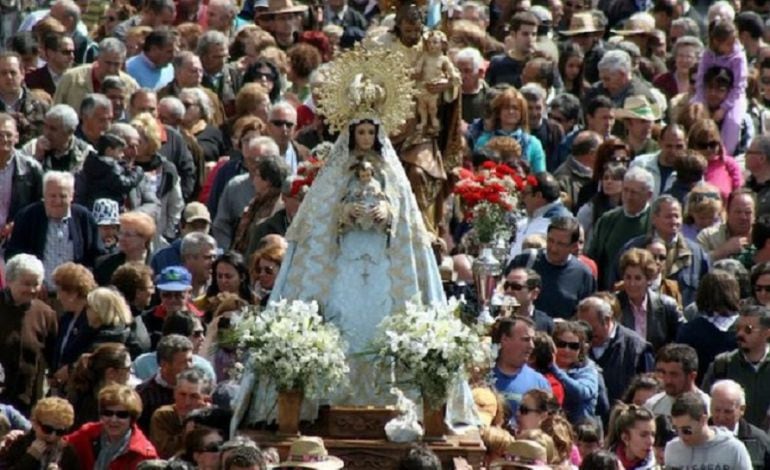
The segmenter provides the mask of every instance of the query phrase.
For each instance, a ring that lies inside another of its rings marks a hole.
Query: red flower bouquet
[[[517,192],[526,184],[513,169],[504,164],[497,164],[488,161],[483,164],[480,172],[473,174],[467,172],[461,173],[459,182],[455,185],[454,193],[458,195],[463,205],[465,220],[471,222],[479,242],[486,243],[493,241],[496,235],[510,228],[507,215],[516,208],[518,200]]]

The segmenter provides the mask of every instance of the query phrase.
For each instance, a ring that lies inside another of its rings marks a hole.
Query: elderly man
[[[72,38],[74,45],[74,62],[77,64],[89,63],[93,61],[96,50],[95,45],[90,39],[88,35],[84,34],[79,27],[81,23],[81,10],[77,3],[71,0],[58,0],[51,5],[49,14],[63,25],[65,29],[65,34]]]
[[[560,143],[564,136],[564,132],[559,124],[549,119],[546,115],[546,106],[547,92],[543,87],[536,83],[527,83],[520,90],[528,104],[528,111],[529,129],[530,133],[538,138],[541,142],[546,155],[546,165],[547,171],[552,172],[558,168],[564,161],[558,160],[558,151]]]
[[[183,266],[191,273],[191,298],[197,298],[204,295],[211,281],[211,267],[216,256],[217,248],[217,241],[211,236],[202,232],[195,231],[187,234],[182,240],[180,247],[180,253]]]
[[[6,247],[5,258],[9,259],[18,253],[28,253],[36,256],[43,261],[45,267],[46,285],[49,290],[54,287],[50,277],[56,267],[66,262],[72,261],[92,268],[95,260],[103,252],[102,243],[98,233],[98,227],[93,217],[86,208],[72,203],[74,191],[74,176],[70,173],[50,171],[45,174],[43,181],[43,201],[32,203],[17,214],[11,235]]]
[[[180,99],[174,96],[166,96],[158,101],[158,118],[164,125],[176,130],[179,130],[180,127],[185,114],[185,109],[184,105]]]
[[[185,138],[180,131],[169,126],[164,126],[164,131],[161,136],[161,146],[158,152],[174,165],[180,178],[180,183],[183,197],[186,201],[191,197],[197,182],[197,171],[193,156],[186,143]],[[129,116],[134,117],[146,112],[158,119],[158,104],[156,92],[144,89],[140,89],[131,95],[129,101]]]
[[[703,389],[709,389],[715,382],[725,379],[730,379],[738,383],[746,390],[747,404],[745,411],[745,417],[748,422],[757,427],[765,428],[767,421],[767,411],[770,406],[770,349],[768,345],[770,339],[770,310],[763,306],[747,305],[741,309],[740,316],[736,322],[735,328],[738,346],[735,350],[719,354],[709,366],[703,378]]]
[[[642,234],[628,241],[613,262],[612,269],[612,281],[618,280],[619,276],[617,270],[621,254],[631,248],[646,248],[652,236],[662,240],[667,248],[667,259],[672,261],[664,264],[662,275],[666,278],[676,280],[682,295],[683,304],[686,306],[695,301],[700,279],[710,270],[710,263],[707,253],[696,243],[684,236],[681,231],[682,225],[682,207],[678,200],[671,195],[665,194],[655,199],[651,206],[651,218],[652,234]]]
[[[756,194],[756,210],[757,216],[762,216],[770,213],[770,135],[763,134],[754,138],[751,143],[745,154],[746,167],[751,173],[746,182],[746,186]]]
[[[193,367],[180,373],[177,378],[173,393],[174,399],[173,404],[161,406],[152,415],[150,427],[150,439],[158,452],[159,457],[170,458],[184,449],[184,439],[185,433],[184,420],[188,413],[194,410],[210,406],[212,393],[214,388],[211,380],[203,374],[200,369]]]
[[[632,378],[638,374],[652,371],[654,367],[654,358],[651,346],[640,336],[632,330],[616,322],[610,304],[602,298],[593,295],[581,301],[577,308],[577,318],[588,324],[591,329],[591,348],[588,356],[602,368],[610,403],[620,400]]]
[[[25,82],[28,88],[33,89],[41,89],[47,92],[50,96],[54,96],[57,86],[63,74],[73,66],[74,60],[74,44],[72,38],[64,34],[54,32],[46,34],[43,38],[41,56],[46,60],[46,64],[25,75]]]
[[[148,0],[143,3],[141,11],[136,15],[117,25],[112,35],[120,41],[125,41],[127,32],[132,28],[136,26],[148,26],[154,29],[163,26],[172,26],[176,13],[175,2],[172,0]]]
[[[41,133],[44,116],[50,105],[31,92],[24,84],[24,76],[19,55],[13,52],[2,52],[0,56],[0,102],[0,112],[9,113],[16,119],[19,135],[19,143],[24,144]]]
[[[207,234],[211,227],[211,216],[206,206],[199,202],[195,201],[187,204],[184,209],[180,221],[180,238],[174,241],[168,246],[159,250],[154,253],[150,264],[154,272],[160,272],[165,268],[169,266],[182,265],[181,246],[183,238],[190,233],[197,232]]]
[[[325,25],[333,24],[342,28],[343,32],[340,41],[340,45],[344,48],[352,47],[355,43],[363,39],[368,26],[368,21],[359,11],[348,6],[348,0],[326,0],[323,15],[323,21]]]
[[[160,299],[160,304],[147,310],[140,315],[150,336],[152,350],[155,350],[161,337],[164,321],[169,314],[186,311],[199,318],[204,314],[196,308],[190,295],[192,287],[192,276],[188,270],[181,266],[170,266],[163,269],[155,278],[155,287]]]
[[[229,40],[222,32],[209,30],[199,38],[196,52],[200,60],[203,72],[200,84],[204,87],[209,89],[219,96],[228,116],[233,114],[235,110],[235,97],[242,84],[242,75],[236,65],[227,63],[229,55]]]
[[[608,289],[612,287],[613,275],[612,264],[614,260],[618,259],[626,242],[630,239],[647,233],[650,222],[650,201],[652,197],[653,179],[651,174],[642,168],[635,168],[628,171],[624,177],[622,193],[622,206],[608,211],[598,219],[592,233],[591,240],[586,252],[591,259],[595,260],[600,269],[600,288]]]
[[[97,92],[106,77],[112,75],[118,75],[126,84],[128,92],[131,93],[138,88],[136,81],[122,70],[126,56],[126,45],[116,38],[106,38],[99,43],[99,54],[95,62],[91,64],[85,64],[71,69],[65,72],[57,86],[56,92],[54,96],[54,102],[68,104],[74,109],[80,109],[80,105],[86,95]]]
[[[174,76],[172,81],[158,91],[158,98],[163,98],[167,96],[172,96],[177,97],[182,89],[200,87],[205,91],[211,102],[214,109],[212,120],[212,125],[220,125],[224,123],[224,109],[221,101],[215,92],[208,88],[201,86],[203,75],[203,68],[200,58],[191,51],[182,51],[174,57],[172,63],[174,71]]]
[[[652,174],[654,181],[653,196],[656,197],[664,191],[670,188],[675,178],[674,169],[674,163],[686,150],[686,135],[683,127],[677,124],[669,124],[663,128],[659,136],[660,150],[656,152],[640,155],[632,160],[630,166],[631,168],[640,167],[648,171]]]
[[[86,157],[93,149],[88,143],[77,137],[75,133],[79,123],[78,115],[72,108],[65,104],[59,104],[50,108],[45,116],[42,135],[30,141],[21,148],[27,155],[34,155],[35,159],[42,163],[44,171],[52,170],[76,173],[80,170]]]
[[[157,90],[165,86],[173,80],[173,69],[171,62],[174,56],[175,44],[177,40],[176,34],[166,27],[155,29],[149,33],[145,39],[142,52],[126,61],[126,72],[136,80],[139,86],[146,89]]]
[[[750,189],[742,188],[731,192],[727,201],[727,218],[725,223],[703,229],[697,236],[697,241],[703,249],[707,251],[711,260],[715,261],[725,258],[731,257],[743,260],[750,260],[755,249],[751,244],[751,228],[755,220],[756,210],[756,196]]]
[[[596,152],[602,141],[601,136],[592,131],[581,131],[573,140],[571,156],[552,173],[557,180],[562,191],[566,194],[565,205],[575,213],[578,209],[578,196],[581,189],[593,180],[593,171],[596,158]]]
[[[112,107],[112,102],[103,94],[94,93],[86,96],[81,102],[80,111],[81,122],[76,130],[75,135],[87,143],[94,148],[97,148],[97,144],[100,137],[108,129],[114,118]]]
[[[587,103],[596,96],[603,95],[611,99],[615,108],[622,108],[627,97],[638,95],[644,96],[650,103],[657,103],[656,98],[644,82],[633,74],[632,60],[627,52],[620,50],[612,50],[605,53],[598,65],[600,81],[593,85],[585,94],[583,102]]]
[[[508,271],[515,268],[526,267],[531,268],[540,275],[543,285],[549,286],[548,295],[539,296],[535,301],[535,307],[545,312],[553,318],[571,318],[579,301],[592,294],[596,289],[596,282],[593,275],[588,267],[571,254],[575,250],[580,234],[580,226],[576,219],[569,217],[556,217],[551,220],[547,230],[546,243],[546,248],[537,252],[533,258],[533,253],[525,253],[514,258],[509,265]]]
[[[44,267],[42,262],[33,255],[21,253],[10,259],[6,267],[7,287],[0,296],[0,329],[3,333],[0,337],[0,361],[3,365],[4,373],[4,386],[0,396],[0,400],[5,404],[12,405],[26,416],[36,401],[43,397],[46,364],[51,364],[54,355],[53,346],[56,342],[58,326],[56,313],[44,303],[35,298],[41,289],[44,276]]]
[[[745,446],[751,459],[752,468],[762,470],[770,468],[770,439],[764,431],[744,419],[744,413],[746,409],[746,394],[743,387],[733,380],[728,379],[718,381],[712,386],[710,405],[712,425],[723,427],[732,432]]]
[[[207,29],[221,32],[229,38],[234,38],[239,29],[249,23],[243,19],[237,16],[237,8],[232,0],[210,0],[206,11]]]
[[[656,359],[655,372],[661,381],[664,390],[653,395],[645,402],[645,406],[656,414],[670,416],[671,412],[671,407],[676,398],[687,392],[694,392],[699,394],[708,406],[710,399],[709,395],[699,389],[696,385],[696,381],[698,370],[698,356],[696,352],[691,346],[684,344],[671,343],[664,346],[657,352]]]
[[[295,107],[287,102],[279,102],[270,109],[268,123],[267,133],[278,144],[281,155],[291,170],[291,174],[296,174],[298,165],[309,156],[309,150],[294,140],[294,131],[296,127],[297,115]]]
[[[36,161],[15,149],[18,138],[15,120],[8,114],[0,113],[0,176],[0,246],[10,236],[16,214],[28,205],[40,200],[43,194],[42,171],[40,164]],[[3,251],[0,247],[0,256]]]
[[[487,98],[487,92],[489,88],[484,80],[481,68],[484,62],[484,60],[479,50],[470,46],[459,51],[455,56],[454,61],[455,65],[460,73],[462,81],[462,118],[464,122],[469,123],[484,116]]]

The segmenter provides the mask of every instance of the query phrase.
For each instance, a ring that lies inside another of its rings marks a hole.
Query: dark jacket
[[[201,81],[201,86],[205,87],[213,91],[220,99],[224,107],[226,116],[230,116],[234,115],[235,109],[235,98],[244,81],[242,74],[235,64],[226,64],[223,69],[221,77],[216,84],[209,75],[205,73]]]
[[[256,251],[262,238],[269,234],[276,234],[284,236],[290,224],[290,222],[285,209],[281,209],[271,216],[259,224],[250,227],[248,237],[248,248],[244,254],[250,258],[252,254]]]
[[[11,404],[27,415],[32,405],[43,396],[43,386],[46,368],[52,361],[58,330],[56,313],[48,306],[39,300],[33,300],[30,304],[16,305],[9,289],[4,289],[0,295],[0,360],[5,372],[4,388],[0,396],[3,403]]]
[[[56,154],[54,150],[50,150],[44,153],[42,164],[44,171],[54,170],[74,173],[80,171],[87,157],[90,153],[94,152],[94,148],[86,141],[74,135],[67,150],[62,154]]]
[[[614,337],[609,340],[609,344],[600,357],[595,357],[592,349],[589,354],[591,358],[602,370],[607,389],[608,398],[610,403],[620,400],[626,388],[634,376],[638,374],[653,371],[655,363],[651,345],[633,331],[620,324],[616,324],[616,332]]]
[[[30,89],[40,89],[45,91],[53,97],[56,90],[56,86],[47,65],[46,64],[25,75],[25,84]]]
[[[679,330],[676,340],[676,342],[690,345],[694,348],[698,356],[698,384],[700,385],[709,366],[714,360],[717,355],[721,353],[731,351],[737,348],[736,332],[734,328],[735,324],[727,331],[722,331],[708,320],[704,313],[702,313],[691,321],[683,325]]]
[[[83,469],[93,469],[100,450],[100,439],[103,426],[99,421],[85,424],[80,428],[65,437],[75,450]],[[109,466],[109,470],[124,470],[135,469],[140,462],[158,457],[153,445],[135,423],[131,428],[131,434],[126,451],[112,461]]]
[[[78,173],[75,195],[75,202],[89,208],[93,207],[94,200],[104,198],[114,200],[122,207],[131,190],[139,186],[143,177],[142,168],[134,167],[130,168],[122,162],[108,156],[100,156],[95,153],[90,153],[86,158],[81,172]]]
[[[12,178],[11,200],[8,217],[8,222],[13,221],[17,213],[22,209],[33,203],[41,200],[43,193],[43,172],[39,163],[15,150],[13,161],[14,168]]]
[[[54,372],[65,365],[75,364],[82,354],[89,351],[96,335],[96,331],[88,325],[86,312],[82,311],[76,318],[72,312],[66,312],[61,315],[59,319],[59,326],[50,372]],[[73,321],[75,322],[69,335],[66,345],[62,348],[65,334],[70,330],[70,326]]]
[[[158,153],[162,155],[175,166],[180,179],[180,185],[182,190],[182,194],[185,200],[189,200],[197,184],[197,174],[196,165],[193,156],[180,132],[168,126],[164,126],[165,134],[165,138]]]
[[[746,396],[746,409],[744,417],[749,423],[762,428],[766,428],[767,416],[767,411],[770,406],[770,357],[766,357],[759,363],[755,365],[748,362],[743,353],[738,348],[732,351],[719,354],[708,368],[703,380],[702,389],[708,391],[715,382],[724,379],[731,379],[738,383],[744,388]]]
[[[0,101],[0,112],[9,113],[16,121],[19,136],[18,145],[20,146],[32,139],[42,134],[43,122],[46,114],[50,107],[49,103],[41,99],[37,95],[30,93],[29,89],[23,85],[22,96],[16,106],[16,109],[9,109],[4,101]]]
[[[213,221],[216,216],[219,199],[229,181],[236,176],[245,173],[246,169],[243,164],[243,155],[239,152],[231,156],[230,160],[220,167],[215,176],[209,193],[209,197],[206,203]]]
[[[546,157],[546,167],[547,171],[553,173],[563,162],[559,157],[558,148],[564,136],[564,132],[560,125],[544,117],[539,128],[530,130],[530,134],[535,136],[541,141]]]
[[[216,127],[210,124],[208,124],[201,132],[195,135],[198,143],[203,151],[204,160],[207,162],[216,162],[220,156],[226,155],[227,149],[222,132]]]
[[[41,461],[26,451],[37,438],[33,429],[13,441],[0,455],[0,467],[4,469],[13,470],[39,470],[41,467]],[[59,470],[78,470],[82,468],[73,447],[67,443],[62,441],[61,456],[57,462]]]
[[[568,196],[564,204],[572,210],[575,214],[579,208],[578,202],[581,189],[592,181],[592,171],[588,171],[579,165],[573,157],[569,157],[566,161],[559,166],[555,171],[549,169],[557,180],[562,190]]]
[[[668,296],[659,294],[648,288],[647,293],[647,305],[646,340],[652,345],[653,351],[657,351],[661,346],[673,342],[676,338],[680,327],[684,322],[684,318],[678,308],[675,300]],[[617,295],[621,308],[620,323],[630,329],[634,330],[635,322],[629,298],[625,292],[621,291]]]
[[[741,419],[738,424],[738,432],[736,437],[744,444],[750,456],[752,464],[753,470],[761,470],[770,469],[770,439],[766,433],[757,427],[749,423],[745,419]]]
[[[355,43],[360,41],[364,38],[368,25],[366,18],[359,12],[351,7],[348,7],[340,20],[337,14],[333,13],[327,8],[324,12],[324,24],[333,24],[343,28],[343,33],[340,40],[340,46],[344,48],[352,47]]]
[[[44,256],[48,223],[48,218],[42,201],[30,205],[19,213],[16,219],[11,236],[6,247],[5,255],[6,261],[19,253],[33,254],[42,260]],[[73,262],[92,268],[97,257],[103,252],[103,248],[97,225],[91,213],[85,208],[77,204],[72,204],[69,225],[70,236],[73,243]]]

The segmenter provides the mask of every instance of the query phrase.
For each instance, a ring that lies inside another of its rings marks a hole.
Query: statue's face
[[[355,137],[356,149],[365,151],[372,149],[374,146],[376,136],[375,133],[375,126],[370,123],[364,122],[355,127]]]
[[[399,25],[399,36],[402,43],[406,46],[411,47],[417,44],[420,40],[422,32],[422,25],[419,21],[415,21],[407,19],[403,19]]]
[[[358,171],[358,177],[359,179],[362,183],[366,184],[370,182],[372,178],[372,171],[369,169],[362,169]]]

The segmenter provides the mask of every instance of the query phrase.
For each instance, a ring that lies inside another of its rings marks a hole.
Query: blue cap
[[[155,279],[156,288],[163,291],[186,291],[192,287],[192,277],[189,271],[185,268],[181,266],[171,266],[163,269],[159,275]]]

